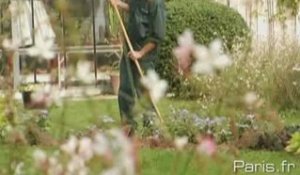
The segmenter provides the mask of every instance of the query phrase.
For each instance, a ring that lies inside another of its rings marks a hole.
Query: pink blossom
[[[93,144],[91,139],[87,137],[82,138],[79,142],[79,148],[78,152],[79,156],[85,160],[85,161],[90,160],[93,156],[94,152],[93,154]]]
[[[182,35],[178,36],[178,46],[173,50],[173,54],[174,54],[178,61],[179,70],[185,75],[189,74],[191,71],[196,74],[211,75],[215,73],[215,71],[222,70],[231,65],[232,61],[230,56],[224,53],[223,48],[223,44],[221,40],[217,39],[211,42],[208,47],[204,46],[205,45],[198,44],[194,41],[193,34],[190,30],[185,30]]]
[[[33,154],[33,156],[37,166],[41,166],[45,164],[46,163],[48,158],[47,157],[46,153],[44,151],[37,149],[39,150],[35,150]]]
[[[72,157],[70,161],[69,161],[67,165],[67,169],[70,174],[75,174],[76,172],[77,171],[81,169],[84,169],[85,165],[85,164],[84,160],[80,157],[76,155]]]
[[[189,30],[185,30],[183,34],[178,37],[178,44],[179,46],[173,50],[173,52],[178,61],[179,69],[183,71],[185,73],[189,72],[189,68],[192,63],[192,55],[195,43],[194,41],[192,32]]]
[[[197,151],[202,154],[207,154],[205,155],[211,156],[215,154],[217,150],[217,146],[214,139],[210,137],[204,137],[200,142],[197,148]]]
[[[44,108],[49,107],[52,105],[60,106],[62,105],[62,101],[61,100],[64,95],[64,92],[66,91],[62,91],[57,87],[49,85],[47,85],[43,87],[38,89],[31,94],[31,102],[30,106],[34,108]]]

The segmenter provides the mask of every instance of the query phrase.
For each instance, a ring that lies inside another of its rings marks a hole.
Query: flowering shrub
[[[178,42],[179,46],[174,49],[174,54],[178,61],[179,72],[181,71],[185,74],[189,74],[191,70],[194,74],[207,75],[211,75],[218,71],[222,70],[231,65],[232,63],[231,57],[223,53],[224,52],[221,40],[215,40],[210,43],[209,47],[194,43],[193,34],[190,30],[186,30],[183,34],[178,37]]]
[[[215,118],[204,117],[197,114],[191,112],[185,109],[181,110],[173,108],[172,109],[172,115],[170,115],[168,121],[167,125],[171,134],[173,137],[180,136],[187,136],[191,142],[196,142],[198,134],[213,134],[218,141],[221,139],[221,135],[226,133],[228,131],[224,131],[229,128],[224,129],[228,122],[228,120],[224,117],[213,117]]]
[[[295,109],[299,108],[300,101],[299,90],[299,72],[298,68],[300,60],[298,45],[293,42],[283,43],[276,44],[276,49],[271,52],[267,46],[263,44],[254,46],[251,50],[246,52],[239,49],[240,45],[235,45],[233,50],[231,53],[232,65],[215,76],[202,76],[182,77],[183,82],[181,85],[180,90],[175,94],[178,96],[185,99],[200,99],[205,103],[236,106],[235,107],[240,106],[241,98],[248,92],[256,92],[260,97],[264,99],[265,103],[272,104],[273,107],[277,109]]]
[[[262,149],[275,150],[282,150],[286,146],[287,142],[291,135],[299,129],[292,126],[283,127],[280,119],[274,114],[253,113],[246,115],[241,115],[234,121],[227,117],[206,117],[185,109],[178,109],[172,108],[172,113],[169,117],[167,126],[172,137],[187,137],[191,143],[196,143],[199,135],[211,135],[219,143],[233,143],[240,148]]]

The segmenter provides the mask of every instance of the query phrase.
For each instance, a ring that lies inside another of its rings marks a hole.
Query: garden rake
[[[113,2],[112,4],[115,10],[119,21],[124,35],[126,41],[129,48],[132,53],[134,50],[129,38],[125,27],[121,16],[119,11],[117,7]],[[159,118],[161,123],[164,123],[164,121],[160,113],[160,112],[157,107],[153,100],[153,99],[150,94],[150,100],[155,110],[155,111]],[[136,66],[141,77],[142,79],[144,76],[144,75],[139,63],[137,60],[134,60],[134,62]]]

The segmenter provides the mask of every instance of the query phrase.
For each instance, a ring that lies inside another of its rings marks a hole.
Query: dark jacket
[[[143,59],[147,59],[148,58],[153,59],[157,57],[159,46],[163,39],[165,35],[166,26],[165,25],[166,17],[166,13],[164,0],[129,0],[129,5],[130,9],[129,12],[127,28],[129,37],[132,43],[134,50],[138,51],[143,48],[143,46],[149,42],[155,43],[157,47],[145,56]]]

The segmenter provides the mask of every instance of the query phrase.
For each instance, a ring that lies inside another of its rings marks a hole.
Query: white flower
[[[226,55],[220,55],[220,56],[215,58],[213,62],[213,66],[217,69],[221,70],[224,69],[232,64],[232,61],[230,57]]]
[[[8,39],[4,39],[2,43],[3,48],[9,51],[14,51],[18,49],[20,44],[20,42],[13,42],[12,40]]]
[[[122,165],[124,170],[124,174],[129,175],[134,175],[135,173],[135,166],[134,162],[135,163],[133,158],[131,154],[126,154],[121,158],[122,162],[121,160],[121,165]]]
[[[190,29],[186,29],[183,33],[183,34],[179,36],[177,40],[178,40],[179,47],[180,46],[189,47],[189,48],[194,46],[194,42],[195,44],[192,31]]]
[[[49,168],[47,173],[49,174],[47,175],[58,175],[63,173],[63,166],[60,164],[57,164],[53,165]]]
[[[212,64],[209,60],[205,60],[207,61],[196,61],[194,65],[192,67],[192,71],[197,74],[210,75],[214,73],[214,68]]]
[[[93,153],[92,140],[90,138],[86,137],[82,138],[79,142],[79,146],[78,155],[86,161],[87,160],[91,159],[93,157]]]
[[[22,94],[20,92],[16,92],[14,95],[14,99],[18,100],[22,100]]]
[[[111,136],[113,136],[115,141],[114,144],[115,147],[120,149],[119,151],[119,155],[116,157],[117,161],[117,167],[119,167],[122,169],[122,173],[126,175],[134,175],[135,173],[135,163],[133,146],[129,139],[124,135],[124,133],[119,130],[115,129],[114,129],[110,131]]]
[[[47,174],[50,175],[55,175],[62,174],[63,172],[63,166],[61,165],[56,157],[53,156],[49,158],[47,170]]]
[[[231,65],[233,63],[232,62],[231,58],[227,55],[223,53],[222,44],[221,40],[216,40],[212,41],[208,48],[204,46],[200,45],[196,45],[193,52],[194,56],[197,59],[192,67],[192,71],[197,74],[211,75],[212,74],[217,70],[221,70]]]
[[[67,143],[63,144],[60,148],[61,148],[61,150],[70,155],[71,155],[75,154],[78,143],[78,139],[74,136],[71,136]]]
[[[49,160],[49,165],[53,167],[57,165],[58,165],[58,160],[54,157],[50,157]]]
[[[147,75],[142,78],[141,81],[141,82],[144,86],[144,87],[148,89],[151,97],[152,99],[155,103],[159,101],[159,99],[163,97],[164,96],[168,86],[167,82],[164,80],[160,80],[159,76],[157,74],[154,70],[148,70]]]
[[[80,157],[76,155],[77,156],[73,156],[70,161],[69,161],[67,165],[67,169],[70,174],[74,174],[79,170],[85,167],[85,165],[84,160]]]
[[[223,52],[223,45],[221,40],[217,39],[211,42],[208,47],[195,43],[193,36],[193,34],[190,30],[186,30],[183,34],[178,37],[178,46],[172,51],[178,60],[180,70],[182,70],[184,74],[188,74],[191,69],[194,74],[200,74],[209,75],[214,73],[218,70],[222,70],[232,64],[231,58]]]
[[[109,133],[112,134],[110,135],[114,137],[116,141],[115,143],[121,145],[122,147],[126,153],[131,151],[131,146],[132,146],[130,141],[122,131],[118,129],[113,129],[109,131]]]
[[[188,142],[188,137],[184,136],[185,137],[179,137],[175,139],[175,145],[177,149],[182,150]]]
[[[88,169],[89,168],[84,167],[82,168],[78,171],[78,175],[88,175],[89,174],[88,171],[89,173]]]
[[[20,164],[19,162],[15,168],[15,170],[14,175],[22,175],[25,173],[23,172],[24,166],[24,162],[20,162]]]
[[[244,101],[246,105],[250,106],[254,105],[255,102],[257,102],[258,98],[257,94],[254,92],[248,92],[244,97]]]
[[[210,50],[206,47],[202,45],[199,44],[194,46],[193,54],[196,59],[199,60],[203,61],[210,60],[211,55],[210,54]]]
[[[33,156],[33,157],[35,161],[37,166],[40,166],[44,164],[47,160],[47,156],[44,152],[44,151],[38,149],[34,151]]]
[[[212,41],[209,46],[210,51],[213,56],[218,56],[222,54],[223,54],[222,41],[219,39],[215,39],[217,40]]]
[[[29,56],[36,57],[40,57],[48,60],[51,59],[55,58],[54,45],[54,39],[49,39],[45,40],[36,40],[35,45],[32,47],[27,49],[27,52]]]
[[[102,156],[100,155],[104,155],[106,154],[110,151],[109,144],[109,143],[107,139],[104,134],[98,133],[97,133],[94,138],[94,140],[93,149],[96,154]]]
[[[215,39],[210,45],[210,51],[213,58],[213,65],[214,65],[216,69],[220,69],[221,70],[231,65],[232,63],[232,62],[231,58],[227,55],[223,53],[222,41],[218,39]]]
[[[93,82],[94,80],[95,79],[91,76],[89,76],[91,67],[92,67],[92,64],[88,61],[87,61],[82,60],[78,61],[77,65],[76,74],[77,78],[84,83],[88,84]]]
[[[210,54],[208,49],[204,46],[200,45],[196,45],[194,48],[194,53],[193,53],[196,59],[196,60],[193,66],[192,67],[192,71],[197,74],[203,74],[207,75],[215,73],[214,72],[214,68],[212,62],[213,60],[210,59]]]
[[[103,116],[102,121],[105,123],[112,123],[116,121],[112,118],[108,116]]]
[[[300,72],[300,65],[298,64],[296,64],[292,69],[293,71]]]
[[[72,136],[65,144],[61,146],[63,153],[67,153],[68,156],[63,159],[58,159],[59,155],[46,158],[42,158],[45,160],[43,164],[41,164],[40,168],[45,174],[54,175],[60,174],[71,175],[86,175],[90,174],[88,165],[89,161],[96,155],[101,156],[100,158],[106,158],[105,156],[109,156],[107,160],[112,161],[112,165],[110,169],[102,171],[103,175],[135,175],[135,151],[133,146],[130,140],[121,130],[117,129],[113,129],[109,131],[108,135],[98,132],[96,132],[93,138],[88,137],[84,137],[79,140],[78,141],[76,137]]]
[[[298,82],[294,81],[291,83],[295,86],[298,84],[296,83]]]

